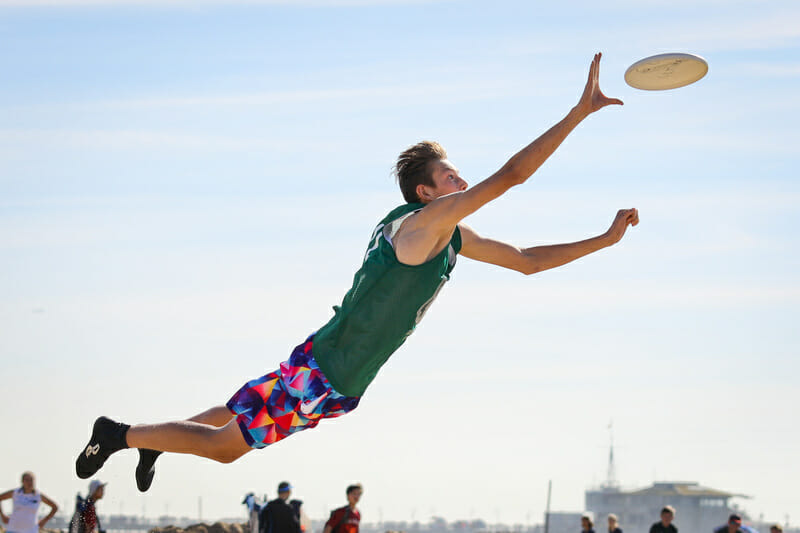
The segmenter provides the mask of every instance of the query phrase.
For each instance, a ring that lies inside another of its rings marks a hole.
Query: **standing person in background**
[[[714,533],[745,533],[745,531],[742,527],[742,520],[740,515],[736,513],[730,515],[727,524],[714,529]]]
[[[593,522],[590,516],[584,514],[581,518],[582,533],[595,533],[593,527]]]
[[[300,533],[300,522],[288,500],[291,495],[292,486],[288,482],[284,481],[278,484],[278,497],[267,504],[262,513],[260,521],[262,533]]]
[[[291,506],[300,525],[300,529],[301,533],[305,533],[306,531],[310,531],[311,523],[310,519],[305,512],[303,505],[303,501],[298,499],[294,499],[289,501],[290,506]]]
[[[249,492],[241,503],[247,506],[248,510],[248,527],[249,533],[259,533],[260,529],[259,522],[260,512],[262,507],[256,498],[254,493]]]
[[[90,482],[87,498],[80,514],[79,525],[79,533],[105,533],[105,530],[101,528],[97,514],[96,507],[96,502],[104,497],[104,488],[107,484],[95,479]]]
[[[609,533],[622,533],[622,531],[618,525],[618,517],[612,513],[607,516],[608,525],[608,529]]]
[[[347,487],[346,492],[348,504],[331,512],[330,519],[326,522],[323,533],[358,533],[361,515],[357,507],[357,505],[364,490],[360,484],[354,484]]]
[[[0,494],[0,502],[9,499],[13,499],[13,508],[10,516],[5,515],[2,510],[2,504],[0,504],[0,518],[5,525],[8,533],[36,533],[57,513],[58,505],[35,488],[35,478],[32,472],[27,471],[22,474],[21,479],[22,486]],[[37,521],[37,517],[40,505],[43,502],[52,508],[47,516]]]
[[[661,520],[653,524],[650,529],[650,533],[677,533],[678,530],[676,526],[672,524],[675,514],[675,510],[672,506],[668,505],[661,509]]]

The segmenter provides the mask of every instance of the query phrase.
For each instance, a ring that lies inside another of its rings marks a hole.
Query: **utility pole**
[[[605,487],[610,488],[618,488],[618,483],[616,477],[616,470],[614,458],[613,424],[613,420],[608,423],[609,437],[609,459]]]
[[[544,533],[549,533],[549,522],[551,495],[552,480],[548,480],[548,484],[547,499],[545,517]]]

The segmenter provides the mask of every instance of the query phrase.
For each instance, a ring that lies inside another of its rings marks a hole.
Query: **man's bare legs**
[[[233,415],[225,406],[217,406],[187,420],[154,424],[143,424],[131,426],[126,435],[126,439],[128,447],[195,455],[226,463],[234,461],[252,449],[246,442]]]
[[[244,441],[234,416],[226,406],[216,406],[185,421],[133,426],[126,433],[126,440],[129,447],[139,448],[139,462],[136,469],[136,478],[137,486],[141,492],[147,491],[152,483],[155,471],[154,467],[156,459],[164,451],[195,454],[222,462],[231,462],[252,449]],[[244,445],[246,449],[241,448],[238,444]]]
[[[227,424],[234,416],[226,406],[222,405],[213,407],[197,415],[186,420],[211,425],[217,427],[221,427]]]

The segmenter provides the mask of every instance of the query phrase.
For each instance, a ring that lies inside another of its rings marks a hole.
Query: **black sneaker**
[[[140,492],[145,492],[149,489],[153,479],[155,471],[154,466],[156,460],[162,452],[148,449],[139,449],[139,461],[135,471],[135,475],[137,486]]]
[[[125,438],[129,425],[116,422],[106,417],[100,417],[95,421],[92,434],[88,444],[81,452],[76,461],[76,472],[79,478],[85,479],[91,477],[99,470],[110,455],[115,452],[128,447]]]

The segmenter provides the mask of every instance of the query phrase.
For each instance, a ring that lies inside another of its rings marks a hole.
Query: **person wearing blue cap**
[[[738,513],[734,513],[729,516],[727,524],[719,527],[714,530],[714,533],[746,533],[746,531],[742,524],[742,517]]]
[[[260,533],[301,533],[300,523],[299,519],[289,501],[293,488],[290,483],[286,481],[282,481],[278,486],[278,497],[268,503],[261,515],[260,524]]]

